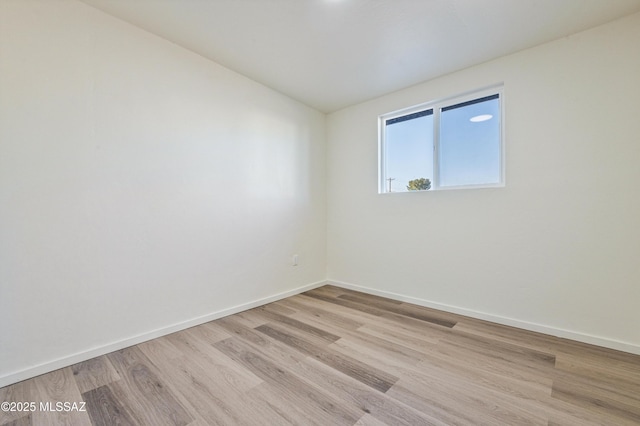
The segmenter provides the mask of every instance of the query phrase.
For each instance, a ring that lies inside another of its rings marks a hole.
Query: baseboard
[[[607,338],[544,325],[477,311],[404,295],[375,289],[340,281],[328,279],[326,283],[339,287],[392,299],[439,310],[505,325],[585,343],[634,354],[640,355],[640,346],[630,343]]]
[[[6,375],[0,377],[0,388],[43,374],[103,355],[156,338],[179,331],[230,315],[260,306],[316,288],[326,284],[326,281],[320,281],[291,290],[215,312],[131,337],[53,360]]]

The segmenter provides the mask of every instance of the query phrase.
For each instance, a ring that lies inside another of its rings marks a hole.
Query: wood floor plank
[[[405,333],[400,330],[396,330],[394,331],[376,324],[371,325],[366,325],[358,329],[359,332],[383,339],[399,346],[401,346],[421,352],[427,349],[433,348],[438,343],[439,339],[437,338],[430,338],[428,334],[425,334],[419,338]]]
[[[271,312],[287,316],[292,314],[296,312],[296,310],[285,306],[279,303],[279,302],[275,302],[259,307],[260,309],[264,309]]]
[[[537,389],[550,389],[553,382],[553,373],[549,371],[544,372],[537,368],[532,368],[527,364],[520,365],[512,360],[503,360],[493,354],[485,354],[459,346],[446,344],[439,344],[434,350],[429,352],[425,358],[424,362],[428,363],[430,359],[451,359],[466,363],[471,367],[480,371],[484,371],[509,378]]]
[[[111,426],[116,425],[129,426],[133,426],[137,424],[133,417],[128,411],[126,403],[118,401],[108,386],[104,385],[90,390],[82,394],[83,399],[87,404],[87,408],[91,421],[94,426]]]
[[[339,297],[331,297],[321,293],[317,289],[303,293],[303,295],[347,308],[379,317],[383,315],[392,318],[397,318],[397,320],[402,321],[403,317],[409,318],[441,326],[445,328],[452,328],[456,323],[450,320],[435,316],[427,312],[423,312],[421,308],[413,306],[410,308],[400,305],[389,304],[388,306],[380,307],[380,303],[368,303],[366,298],[360,298],[350,295],[343,295]]]
[[[282,365],[287,365],[298,362],[305,358],[306,356],[286,345],[269,338],[265,335],[253,329],[247,327],[237,322],[232,318],[225,318],[217,321],[221,326],[225,328],[236,338],[246,343],[254,346],[255,350],[259,351],[272,361]],[[215,343],[213,346],[216,347]]]
[[[374,299],[367,295],[366,296],[349,294],[345,294],[338,297],[340,299],[375,307],[391,313],[409,317],[423,321],[433,323],[444,327],[451,328],[455,326],[456,322],[443,315],[439,315],[434,313],[429,309],[407,304],[397,304],[387,301],[382,301],[378,299]]]
[[[319,418],[311,418],[302,406],[292,401],[282,397],[278,388],[271,385],[270,383],[265,382],[260,385],[252,389],[245,394],[245,398],[250,401],[260,401],[265,404],[280,417],[280,421],[273,424],[324,426],[323,419]]]
[[[523,371],[525,371],[545,377],[551,377],[555,368],[555,355],[524,348],[519,348],[513,345],[479,339],[473,336],[458,333],[449,339],[445,339],[441,340],[438,346],[439,350],[443,350],[446,348],[452,348],[460,354],[466,353],[469,358],[473,358],[499,362],[501,366],[516,366]]]
[[[331,285],[325,285],[311,290],[310,291],[330,297],[334,298],[339,296],[350,292],[350,290],[335,286]]]
[[[280,302],[299,309],[292,317],[309,313],[318,318],[316,319],[326,321],[341,329],[346,329],[355,330],[367,325],[385,326],[392,331],[400,330],[416,337],[426,338],[432,341],[449,335],[451,331],[450,329],[412,318],[386,312],[381,315],[375,315],[365,314],[337,305],[321,301],[303,295],[299,295]]]
[[[366,297],[369,301],[383,303],[387,304],[388,303],[397,305],[401,305],[405,303],[405,302],[375,295],[371,294],[367,294],[357,291],[349,289],[337,287],[336,286],[327,285],[319,288],[320,289],[324,289],[326,288],[332,290],[337,297],[343,297],[344,295],[348,295],[362,297]]]
[[[167,336],[167,341],[171,343],[187,357],[189,361],[198,365],[206,371],[215,371],[217,380],[230,387],[234,388],[240,392],[244,392],[262,383],[261,379],[253,374],[242,368],[238,368],[237,364],[231,361],[213,346],[203,341],[200,341],[196,335],[191,334],[191,330],[185,330],[185,332]]]
[[[556,368],[554,375],[554,383],[561,382],[570,383],[573,387],[580,388],[578,387],[588,388],[589,392],[593,392],[601,394],[606,398],[612,398],[616,400],[623,401],[632,406],[640,408],[640,393],[638,384],[634,385],[627,380],[623,381],[615,379],[608,375],[601,375],[597,377],[583,374],[583,370],[572,370],[568,371],[562,368]]]
[[[441,343],[454,343],[459,346],[463,346],[487,354],[495,354],[499,353],[502,359],[513,359],[522,362],[538,365],[545,369],[554,369],[556,357],[555,354],[544,351],[529,348],[505,342],[496,341],[489,339],[479,337],[475,335],[457,331],[448,337],[441,340]]]
[[[425,354],[413,349],[395,344],[382,338],[365,333],[361,331],[347,330],[346,329],[341,331],[332,324],[330,326],[327,322],[319,321],[314,317],[301,313],[295,313],[295,317],[308,323],[322,327],[329,331],[337,333],[342,332],[342,338],[333,344],[338,344],[347,339],[352,342],[359,344],[361,349],[367,354],[394,359],[401,363],[408,365],[414,365],[424,358]],[[358,356],[353,357],[358,358]]]
[[[586,407],[583,405],[577,405],[554,397],[550,397],[541,406],[549,416],[549,424],[563,425],[588,426],[607,426],[611,425],[620,426],[638,426],[637,422],[624,419],[616,416],[609,412],[592,407]]]
[[[334,305],[329,305],[330,309],[325,309],[313,299],[302,296],[295,296],[293,297],[276,302],[276,304],[291,308],[295,310],[295,313],[291,314],[292,318],[299,314],[307,314],[315,317],[320,321],[326,322],[334,325],[340,329],[354,330],[363,325],[362,318],[354,319],[340,314],[331,308]]]
[[[511,377],[507,377],[488,371],[478,369],[468,365],[465,359],[456,360],[454,357],[430,358],[415,365],[398,362],[397,357],[380,357],[373,351],[352,342],[348,339],[342,339],[331,346],[337,350],[350,356],[360,356],[361,360],[371,365],[389,372],[401,378],[419,376],[423,374],[431,374],[431,368],[450,370],[470,383],[478,385],[518,397],[540,399],[551,394],[551,379],[544,385],[530,381],[524,381]],[[452,423],[452,418],[438,417]]]
[[[107,357],[101,356],[73,365],[72,367],[72,371],[79,390],[82,393],[92,390],[115,381],[120,380],[120,377],[112,366]]]
[[[250,328],[254,328],[260,325],[263,325],[269,321],[263,317],[253,314],[254,309],[261,309],[260,308],[255,308],[251,310],[244,311],[240,313],[234,315],[234,319],[241,324],[245,326]]]
[[[564,353],[577,355],[586,360],[592,360],[596,362],[605,362],[627,369],[631,374],[640,375],[640,355],[628,353],[575,341],[559,338],[558,341],[558,351]]]
[[[240,420],[240,414],[235,412],[233,408],[242,395],[233,388],[229,389],[218,381],[215,373],[210,374],[195,363],[191,362],[166,340],[154,339],[140,349],[154,365],[163,372],[165,377],[176,389],[189,390],[188,393],[181,392],[184,399],[183,406],[188,406],[192,408],[191,414],[195,413],[207,423],[212,424],[238,424]]]
[[[401,377],[405,374],[410,374],[413,369],[418,363],[414,362],[407,362],[392,352],[373,351],[368,348],[372,347],[367,342],[348,337],[340,340],[329,346],[333,350],[341,354],[358,360],[370,366],[393,375],[397,377]]]
[[[252,328],[247,326],[233,317],[226,317],[215,321],[215,324],[223,328],[229,333],[231,337],[238,337],[259,346],[263,346],[269,343],[267,339],[261,334],[257,332]]]
[[[355,424],[355,426],[386,426],[387,424],[377,419],[369,414],[366,414],[360,418]]]
[[[135,403],[132,410],[133,414],[138,416],[142,424],[167,425],[186,425],[195,420],[177,400],[161,378],[161,374],[136,346],[111,353],[107,356],[114,367],[126,385],[122,392]]]
[[[34,383],[37,395],[33,395],[36,403],[50,403],[49,407],[55,406],[55,409],[37,410],[31,413],[32,417],[32,423],[38,425],[85,425],[91,423],[87,411],[66,411],[57,409],[57,404],[76,403],[79,408],[83,400],[75,381],[70,367],[66,367],[38,377],[34,378]]]
[[[375,323],[378,326],[386,327],[390,330],[398,330],[413,336],[426,338],[431,341],[433,341],[448,337],[452,332],[452,328],[444,327],[435,324],[396,314],[390,313],[378,317]]]
[[[334,342],[340,338],[340,336],[329,332],[321,328],[313,326],[309,324],[290,317],[275,313],[265,309],[261,309],[257,308],[254,312],[265,319],[265,323],[274,322],[288,325],[289,326],[300,330],[310,335],[318,337],[330,343]]]
[[[357,380],[383,393],[391,387],[399,378],[367,365],[353,358],[341,354],[330,349],[317,346],[302,338],[294,335],[290,330],[285,330],[281,327],[276,328],[274,325],[264,325],[255,329],[267,335],[328,365],[336,370],[348,375]]]
[[[521,406],[507,401],[501,395],[497,395],[477,386],[471,385],[463,380],[445,374],[441,375],[432,370],[431,374],[425,374],[420,376],[404,377],[389,391],[389,395],[405,401],[409,404],[418,401],[422,404],[422,410],[426,410],[430,407],[437,407],[440,411],[434,411],[433,416],[441,415],[445,413],[452,416],[465,416],[456,422],[463,424],[510,425],[546,425],[548,420],[544,413],[525,409]],[[428,401],[426,407],[423,401]]]
[[[341,289],[337,287],[326,286],[304,293],[312,296],[345,300],[358,303],[362,305],[378,308],[384,311],[410,317],[424,321],[434,323],[449,328],[455,325],[460,316],[408,303],[346,289]],[[329,287],[330,291],[326,290]]]
[[[32,426],[32,419],[31,414],[28,414],[28,415],[20,417],[10,422],[2,424],[4,425],[2,426]]]
[[[356,409],[344,406],[331,396],[317,390],[283,368],[255,352],[253,348],[234,338],[230,338],[215,344],[218,349],[236,361],[242,364],[273,386],[286,395],[287,398],[300,404],[304,404],[310,416],[322,419],[329,415],[333,424],[352,425],[362,416]]]
[[[443,392],[442,394],[433,396],[431,394],[432,390],[424,391],[420,388],[415,386],[411,383],[407,383],[402,379],[394,387],[387,392],[387,395],[406,404],[419,411],[439,420],[450,426],[464,425],[468,426],[497,424],[496,419],[486,416],[483,412],[479,412],[473,407],[467,407],[463,410],[454,408],[459,404],[458,399]]]
[[[557,356],[574,364],[580,364],[585,370],[594,372],[592,377],[607,377],[616,380],[626,381],[634,384],[640,384],[640,355],[626,354],[621,354],[616,351],[603,351],[594,352],[593,350],[582,353],[573,349],[568,351],[563,347],[558,350]]]
[[[220,327],[217,322],[208,322],[195,327],[190,328],[189,331],[193,334],[197,335],[200,339],[205,341],[211,344],[221,340],[223,340],[232,336],[229,332]]]
[[[158,341],[151,342],[142,349],[149,359],[164,372],[174,388],[178,390],[187,399],[186,403],[201,417],[206,424],[225,424],[229,425],[244,424],[255,424],[265,422],[269,424],[286,424],[278,414],[262,401],[247,399],[244,395],[256,386],[237,385],[235,376],[229,380],[227,369],[236,372],[240,369],[229,365],[234,362],[212,346],[211,350],[219,354],[215,360],[216,365],[224,366],[225,373],[214,367],[203,365],[193,360],[192,353],[184,353],[179,357],[165,357],[166,346],[171,345],[170,340]],[[251,377],[253,382],[259,384],[264,382],[246,369],[243,374]]]
[[[464,318],[457,322],[453,329],[495,341],[514,344],[527,348],[540,350],[548,352],[553,352],[557,351],[560,339],[556,337],[530,331],[474,319]]]
[[[605,386],[612,391],[623,392],[628,395],[637,396],[640,400],[640,379],[619,370],[615,367],[610,366],[607,362],[597,362],[577,356],[573,354],[558,353],[556,356],[556,371],[562,372],[582,377],[600,386]],[[640,363],[640,358],[637,362]]]
[[[317,289],[309,291],[303,293],[303,295],[310,297],[347,308],[365,313],[376,316],[381,316],[388,311],[381,309],[364,304],[340,298],[328,296],[320,292]]]
[[[572,379],[562,378],[563,379],[555,379],[552,390],[552,397],[597,411],[603,411],[611,415],[640,424],[640,404],[637,397],[629,396],[603,391],[594,386],[591,386],[589,382]]]
[[[433,425],[445,425],[440,421],[414,409],[399,401],[379,392],[372,392],[368,386],[346,374],[336,374],[331,367],[314,358],[311,357],[292,367],[292,371],[319,387],[328,390],[331,394],[336,396],[339,400],[359,408],[363,414],[369,414],[376,419],[387,424],[395,425],[399,424],[416,425],[428,424]]]
[[[386,312],[379,310],[374,310],[375,314],[368,313],[361,310],[351,308],[342,304],[333,303],[333,299],[325,300],[321,298],[311,296],[306,293],[302,293],[292,298],[292,299],[298,302],[307,304],[324,310],[359,323],[362,325],[367,322],[375,321]],[[350,302],[339,299],[335,299],[349,304]]]
[[[30,379],[10,385],[6,387],[0,388],[0,402],[16,403],[21,402],[34,402],[38,403],[37,399],[37,392],[35,388],[35,379]],[[25,422],[22,418],[29,414],[21,411],[0,410],[0,425],[10,424],[12,422],[16,421]]]

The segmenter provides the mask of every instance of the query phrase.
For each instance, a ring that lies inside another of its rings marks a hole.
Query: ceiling
[[[464,68],[593,27],[640,10],[640,0],[81,0],[86,3],[199,54],[321,111],[330,112]]]

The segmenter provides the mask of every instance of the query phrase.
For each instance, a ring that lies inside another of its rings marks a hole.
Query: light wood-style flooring
[[[290,425],[640,425],[640,356],[623,353],[438,311],[326,285],[315,290],[124,349],[0,389],[0,402],[86,402],[86,411],[0,412],[0,425]]]

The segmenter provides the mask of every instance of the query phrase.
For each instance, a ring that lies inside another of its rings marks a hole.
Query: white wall
[[[11,382],[198,321],[322,281],[326,276],[324,115],[192,53],[76,1],[1,0],[0,5],[0,387]],[[291,255],[300,255],[300,266],[291,267]]]
[[[640,353],[640,107],[640,13],[594,29],[474,67],[331,114],[327,117],[328,151],[328,276],[332,281],[429,305],[490,319]],[[490,85],[504,81],[506,113],[506,188],[377,195],[377,115]]]

